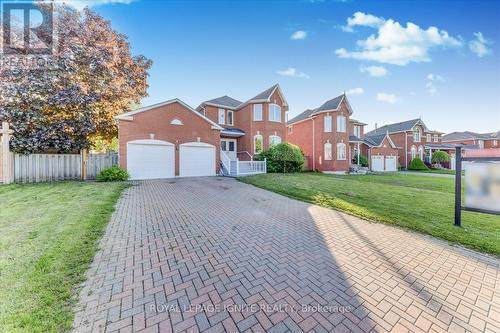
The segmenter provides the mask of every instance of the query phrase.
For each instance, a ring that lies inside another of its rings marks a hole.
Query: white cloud
[[[305,78],[309,78],[309,75],[306,74],[302,72],[296,70],[295,68],[289,67],[288,69],[276,72],[279,74],[279,75],[291,77]]]
[[[381,66],[360,66],[360,72],[364,73],[367,72],[368,72],[370,76],[377,77],[383,77],[390,73],[389,72],[385,67]]]
[[[342,30],[348,32],[352,32],[354,31],[353,27],[356,26],[360,26],[379,27],[384,21],[384,19],[370,14],[366,14],[362,12],[357,12],[353,14],[353,17],[349,17],[347,20],[347,25],[342,27]]]
[[[86,7],[93,7],[101,5],[112,4],[116,3],[123,4],[129,4],[137,0],[59,0],[59,2],[67,4],[79,10],[81,10]]]
[[[384,102],[390,104],[394,104],[399,101],[399,98],[395,97],[397,96],[393,94],[379,93],[377,93],[376,98],[377,101]]]
[[[308,32],[299,30],[300,31],[295,31],[290,37],[290,39],[295,40],[303,40],[307,37],[307,33]]]
[[[474,33],[475,37],[476,35],[476,39],[469,42],[469,49],[479,57],[483,57],[484,56],[492,53],[491,49],[487,46],[492,44],[492,41],[488,40],[484,38],[481,32]]]
[[[364,89],[359,87],[358,88],[354,88],[350,89],[345,92],[348,95],[357,95],[362,94],[364,93]]]
[[[357,41],[357,45],[361,49],[357,51],[349,51],[344,48],[340,48],[334,51],[340,58],[350,58],[362,60],[369,60],[384,63],[399,65],[406,65],[411,62],[427,62],[431,61],[429,51],[434,48],[459,47],[463,45],[462,40],[451,36],[445,31],[432,26],[424,30],[417,25],[409,22],[403,27],[399,22],[389,19],[377,26],[377,34],[370,35],[367,39]]]
[[[430,73],[427,76],[426,88],[430,95],[436,95],[438,92],[436,84],[436,82],[443,82],[445,81],[443,77],[439,75]]]

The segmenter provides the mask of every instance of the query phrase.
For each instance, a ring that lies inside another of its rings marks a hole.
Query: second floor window
[[[434,137],[434,142],[438,142],[439,140],[439,138],[437,134],[435,134]]]
[[[262,104],[254,104],[253,107],[253,120],[256,121],[262,121],[263,117],[262,116]]]
[[[291,134],[293,133],[293,127],[291,126],[289,127],[288,128],[288,133]]]
[[[224,125],[225,123],[225,110],[223,109],[218,109],[218,123]]]
[[[431,138],[431,134],[427,134],[426,136],[427,140],[427,142],[431,142],[432,141]]]
[[[324,119],[324,132],[332,132],[332,117],[330,116],[325,116]]]
[[[416,142],[420,142],[421,140],[421,135],[420,128],[417,127],[414,132],[413,134],[414,136],[414,141]]]
[[[280,122],[281,122],[281,108],[279,105],[273,104],[269,104],[269,121]]]
[[[354,128],[354,133],[353,133],[356,137],[360,138],[361,136],[361,126],[355,125]]]
[[[478,143],[480,149],[483,149],[484,147],[484,141],[483,140],[479,140]]]
[[[340,132],[346,132],[346,117],[341,115],[339,116],[337,116],[337,131]]]
[[[233,122],[233,111],[228,111],[227,114],[227,125],[231,125],[235,124]]]

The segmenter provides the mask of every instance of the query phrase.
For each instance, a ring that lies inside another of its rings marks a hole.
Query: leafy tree
[[[301,171],[305,160],[304,155],[302,151],[298,146],[291,144],[287,142],[283,142],[272,147],[268,150],[263,152],[256,156],[256,160],[267,160],[267,171],[275,173],[282,173],[297,172]]]
[[[63,5],[56,5],[54,11],[54,20],[57,24],[58,42],[55,67],[41,69],[7,68],[3,66],[0,70],[0,117],[12,123],[14,134],[10,146],[15,152],[28,153],[50,149],[58,151],[78,150],[89,146],[93,138],[101,138],[108,141],[117,136],[117,128],[114,116],[129,110],[131,106],[147,95],[147,83],[148,71],[152,63],[143,56],[131,57],[129,45],[125,36],[113,30],[110,23],[87,8],[80,12]],[[41,10],[49,10],[45,5],[40,4]]]
[[[368,167],[368,158],[364,155],[359,155],[359,162],[362,167]],[[356,154],[353,159],[354,163],[357,163],[358,159],[358,155]]]
[[[451,161],[450,160],[449,154],[444,151],[438,151],[432,154],[432,163],[435,164],[439,164],[447,162]]]
[[[409,170],[428,170],[428,168],[422,160],[418,157],[412,159],[408,167]]]

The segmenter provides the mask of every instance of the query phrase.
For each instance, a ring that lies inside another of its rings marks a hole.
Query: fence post
[[[88,158],[87,149],[83,149],[80,151],[81,159],[81,168],[82,166],[81,174],[82,180],[86,180],[87,178],[87,164]]]
[[[12,132],[9,127],[9,123],[5,121],[1,123],[3,124],[0,133],[1,137],[0,138],[2,142],[2,150],[0,153],[2,157],[1,162],[2,160],[2,165],[0,165],[0,168],[2,168],[2,172],[1,174],[3,179],[0,179],[4,184],[8,184],[13,181],[12,162],[12,158],[10,150],[10,135]]]
[[[461,212],[462,208],[461,203],[461,186],[462,178],[461,180],[462,168],[462,164],[461,147],[456,147],[456,153],[455,157],[456,161],[455,180],[455,215],[454,226],[461,226]]]

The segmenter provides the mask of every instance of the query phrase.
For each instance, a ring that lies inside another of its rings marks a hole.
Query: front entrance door
[[[226,153],[230,159],[235,160],[237,157],[237,140],[235,139],[228,139],[225,138],[221,139],[221,150],[225,152],[227,152]]]

